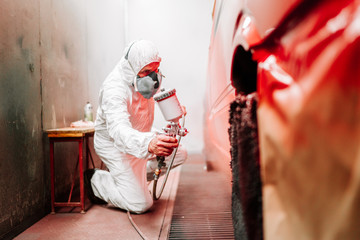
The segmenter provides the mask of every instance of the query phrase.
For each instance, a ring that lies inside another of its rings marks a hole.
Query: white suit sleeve
[[[129,119],[130,115],[128,111],[127,105],[128,105],[126,90],[115,87],[115,88],[108,89],[103,92],[102,101],[102,109],[106,117],[107,127],[110,137],[114,139],[115,145],[121,152],[132,155],[138,158],[147,159],[154,155],[148,152],[148,146],[151,140],[155,137],[155,133],[151,132],[141,132],[133,128],[131,124]],[[144,119],[139,119],[140,122]]]

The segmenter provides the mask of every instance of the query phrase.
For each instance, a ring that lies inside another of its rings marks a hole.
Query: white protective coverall
[[[160,62],[161,58],[158,55],[158,51],[152,42],[145,40],[138,40],[132,46],[130,45],[124,50],[124,55],[128,54],[128,60],[123,57],[104,81],[99,94],[99,103],[95,125],[94,146],[97,154],[105,164],[109,171],[97,170],[91,179],[91,185],[95,195],[116,207],[136,213],[141,213],[146,211],[152,206],[153,202],[151,195],[148,188],[146,174],[156,167],[156,160],[154,155],[148,152],[148,146],[151,140],[155,137],[156,133],[151,131],[154,118],[154,98],[146,99],[138,92],[136,92],[132,84],[136,75],[143,67],[152,62]],[[174,167],[183,163],[187,157],[187,152],[180,145],[174,161]],[[165,162],[170,162],[170,155]],[[129,65],[129,60],[134,70]],[[131,47],[128,53],[129,46]]]

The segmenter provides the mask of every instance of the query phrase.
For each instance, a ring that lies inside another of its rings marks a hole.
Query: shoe
[[[107,204],[107,202],[95,196],[91,186],[91,179],[96,170],[97,169],[87,169],[84,173],[84,185],[86,189],[87,195],[92,204]]]

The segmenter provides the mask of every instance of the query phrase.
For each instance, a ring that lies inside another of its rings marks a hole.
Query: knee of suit
[[[144,202],[140,203],[135,203],[128,206],[128,210],[131,212],[139,214],[144,213],[150,209],[150,208],[153,204],[153,200],[151,198],[151,201]]]
[[[177,163],[179,164],[183,164],[187,158],[188,156],[187,150],[184,147],[180,146],[178,150],[176,156],[177,154],[176,158],[178,158]]]

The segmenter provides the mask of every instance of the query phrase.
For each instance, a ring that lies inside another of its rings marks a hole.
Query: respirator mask
[[[163,75],[161,74],[160,70],[154,71],[147,75],[148,76],[142,77],[138,76],[129,60],[128,59],[129,53],[132,46],[135,42],[133,42],[130,46],[125,56],[125,58],[128,62],[132,70],[135,74],[136,75],[132,84],[137,92],[139,92],[144,98],[149,99],[154,96],[157,92],[161,85]]]
[[[162,79],[162,75],[159,69],[158,68],[158,72],[154,71],[144,77],[140,77],[137,75],[134,80],[134,83],[135,91],[138,91],[141,95],[147,99],[149,99],[154,96],[160,87],[161,85]]]

